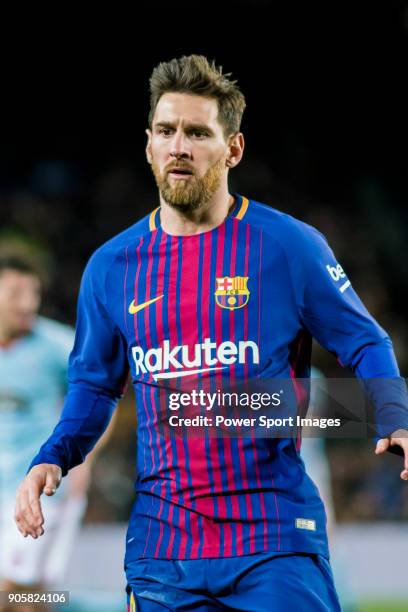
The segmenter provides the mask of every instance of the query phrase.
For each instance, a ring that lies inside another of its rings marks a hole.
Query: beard
[[[176,181],[174,185],[170,184],[167,171],[162,175],[156,163],[152,161],[151,165],[155,180],[160,193],[168,205],[179,211],[186,212],[198,209],[210,201],[213,196],[220,186],[222,177],[225,170],[225,162],[226,158],[222,156],[215,164],[210,167],[202,178],[192,175],[188,179],[181,181]],[[180,166],[184,165],[181,161]]]

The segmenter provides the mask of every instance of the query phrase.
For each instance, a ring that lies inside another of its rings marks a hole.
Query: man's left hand
[[[404,468],[400,475],[401,479],[408,481],[408,430],[401,429],[396,431],[386,438],[378,440],[375,452],[377,454],[381,454],[387,451],[390,446],[399,446],[403,449],[404,455]]]

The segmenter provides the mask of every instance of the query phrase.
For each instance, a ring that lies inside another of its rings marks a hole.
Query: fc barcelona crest
[[[238,277],[222,277],[216,278],[217,287],[214,295],[215,295],[216,302],[221,308],[225,308],[231,310],[242,308],[248,303],[250,293],[247,287],[249,277],[236,276]]]

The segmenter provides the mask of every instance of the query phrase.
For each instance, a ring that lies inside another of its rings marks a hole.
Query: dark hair
[[[27,257],[20,254],[14,254],[0,253],[0,274],[6,270],[11,270],[19,272],[36,276],[40,279],[41,274],[38,266],[34,263]]]
[[[222,66],[216,67],[214,59],[210,65],[207,57],[200,55],[191,55],[173,59],[168,62],[162,62],[155,67],[150,78],[150,102],[149,125],[151,129],[154,114],[159,100],[163,94],[172,92],[187,93],[213,98],[217,101],[219,112],[219,121],[223,128],[226,137],[239,131],[244,110],[246,105],[244,96],[237,85],[237,81],[230,79],[231,73],[222,74]]]

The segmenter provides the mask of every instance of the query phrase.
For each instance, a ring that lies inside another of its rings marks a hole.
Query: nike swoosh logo
[[[129,307],[129,313],[131,314],[135,314],[146,307],[155,302],[163,298],[163,295],[161,295],[157,297],[140,304],[136,305],[134,301],[134,299],[132,302]]]

